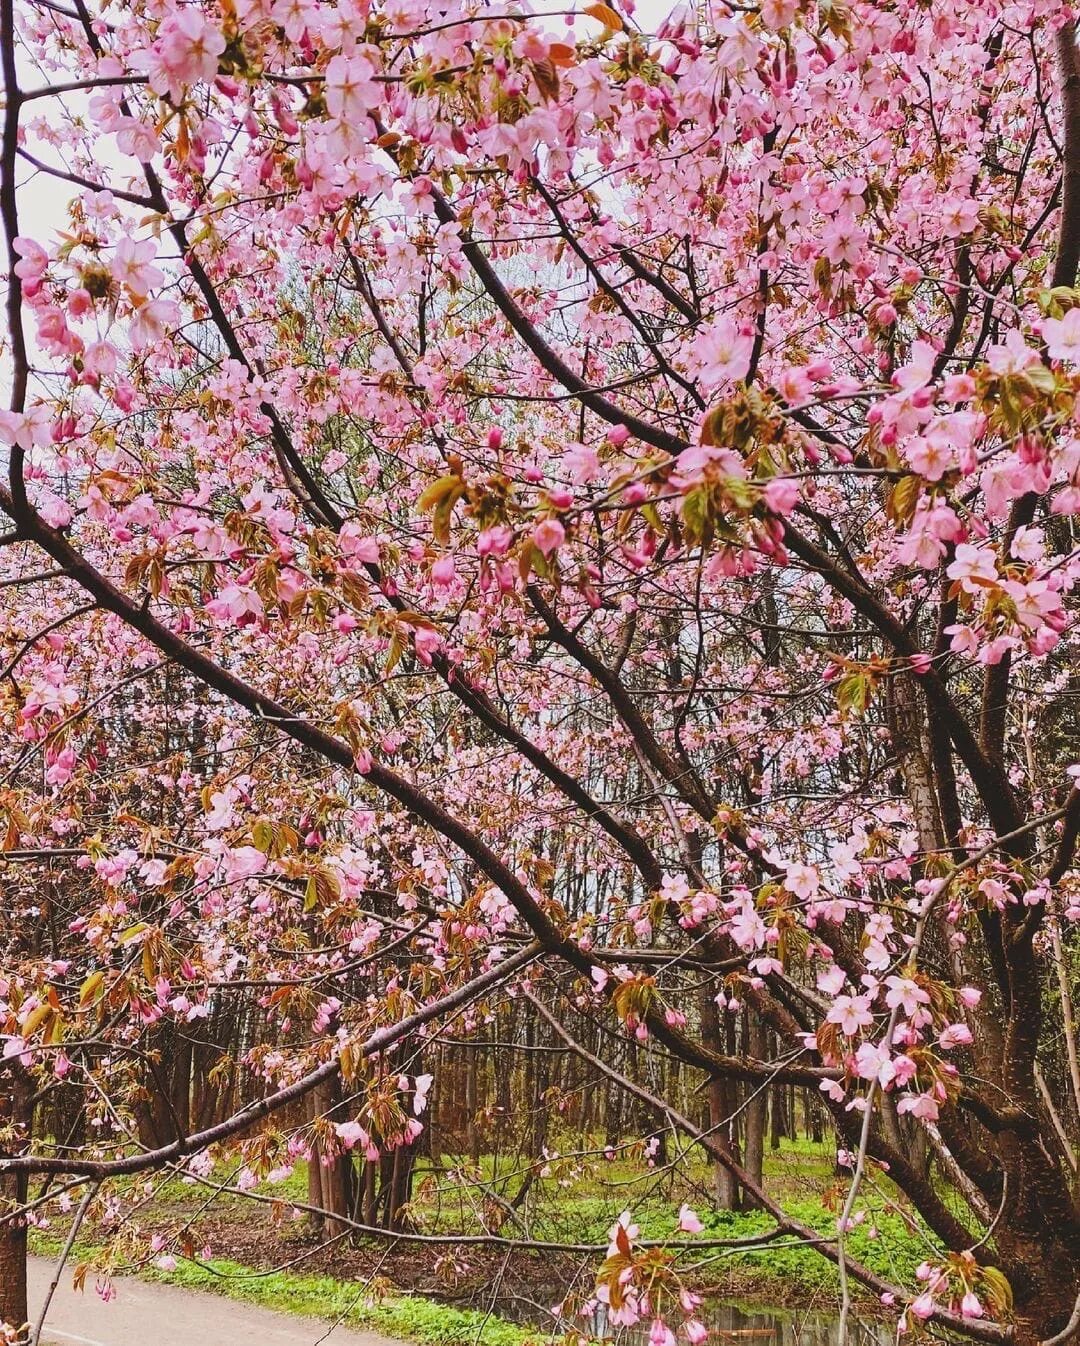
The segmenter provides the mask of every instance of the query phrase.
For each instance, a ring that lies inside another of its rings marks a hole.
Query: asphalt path
[[[401,1346],[398,1342],[371,1332],[356,1331],[324,1321],[281,1313],[214,1295],[130,1278],[115,1279],[116,1297],[106,1304],[90,1282],[82,1293],[72,1288],[72,1266],[65,1267],[50,1306],[41,1341],[60,1346],[324,1346]],[[56,1267],[49,1259],[30,1258],[28,1267],[31,1322],[36,1321]]]

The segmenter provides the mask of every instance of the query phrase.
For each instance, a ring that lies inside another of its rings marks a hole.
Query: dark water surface
[[[846,1343],[841,1342],[838,1315],[834,1313],[722,1302],[705,1298],[697,1315],[710,1331],[705,1346],[892,1346],[896,1339],[895,1324],[850,1318]],[[599,1339],[608,1339],[622,1346],[648,1346],[650,1324],[646,1322],[631,1329],[613,1328],[607,1323],[605,1309],[601,1305],[592,1319],[577,1318],[575,1325],[583,1332]],[[499,1306],[499,1310],[504,1316],[532,1324],[546,1334],[561,1335],[568,1324],[557,1324],[552,1314],[539,1304],[515,1299],[512,1305]],[[680,1346],[686,1346],[685,1340],[679,1335]]]

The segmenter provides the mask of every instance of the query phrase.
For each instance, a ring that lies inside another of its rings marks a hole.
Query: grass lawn
[[[307,1198],[307,1173],[301,1164],[284,1182],[256,1187],[276,1204],[257,1204],[227,1192],[213,1196],[206,1186],[173,1178],[153,1190],[131,1188],[140,1201],[113,1249],[80,1249],[82,1259],[188,1286],[281,1310],[341,1321],[427,1346],[519,1346],[546,1335],[467,1304],[510,1304],[490,1292],[493,1282],[503,1286],[507,1265],[501,1251],[405,1245],[390,1249],[380,1238],[319,1243],[305,1218],[293,1218],[289,1203]],[[629,1210],[644,1239],[671,1235],[683,1200],[695,1209],[706,1228],[700,1238],[754,1235],[772,1227],[771,1218],[759,1211],[727,1212],[712,1208],[710,1173],[704,1165],[683,1161],[678,1174],[628,1158],[600,1159],[560,1159],[535,1178],[517,1214],[531,1240],[602,1244],[620,1211]],[[836,1299],[837,1270],[813,1248],[780,1241],[748,1250],[706,1250],[686,1255],[685,1279],[697,1290],[720,1298],[766,1304],[828,1307]],[[437,1172],[423,1163],[417,1170],[411,1219],[425,1233],[482,1233],[486,1194],[513,1195],[524,1176],[510,1159],[485,1156],[476,1168],[445,1155]],[[900,1286],[911,1286],[917,1264],[934,1253],[934,1244],[880,1173],[865,1184],[858,1209],[860,1222],[847,1238],[851,1255]],[[766,1156],[766,1183],[790,1214],[823,1235],[832,1235],[847,1181],[834,1175],[832,1152],[805,1142],[787,1142]],[[588,1294],[603,1253],[568,1258],[520,1253],[509,1281],[529,1288],[539,1306],[553,1302],[576,1277],[581,1298]],[[166,1273],[149,1266],[147,1250],[150,1232],[165,1236],[178,1263]],[[32,1247],[41,1252],[55,1251],[61,1239],[59,1226],[32,1234]],[[213,1175],[218,1182],[232,1181],[224,1167]]]

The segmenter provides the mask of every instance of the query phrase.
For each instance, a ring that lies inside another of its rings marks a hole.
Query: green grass
[[[180,1262],[174,1273],[153,1273],[155,1278],[190,1289],[213,1292],[275,1310],[336,1321],[427,1346],[521,1346],[534,1334],[498,1318],[471,1310],[463,1310],[418,1297],[387,1297],[377,1301],[366,1296],[363,1285],[320,1275],[308,1275],[285,1271],[260,1274],[227,1259],[214,1259],[208,1263]]]
[[[147,1267],[138,1272],[140,1278],[198,1291],[213,1293],[273,1310],[345,1324],[423,1346],[523,1346],[538,1335],[490,1314],[460,1309],[419,1297],[405,1296],[371,1297],[362,1283],[289,1271],[258,1272],[228,1259],[215,1258],[203,1263],[181,1259],[171,1273]],[[61,1239],[33,1231],[30,1240],[31,1252],[54,1257],[60,1252]],[[78,1246],[70,1261],[94,1262],[97,1250],[89,1246]]]
[[[202,1262],[179,1260],[174,1272],[147,1271],[142,1274],[192,1289],[214,1292],[277,1310],[335,1320],[425,1346],[520,1346],[542,1334],[478,1311],[461,1309],[409,1294],[371,1295],[362,1281],[300,1271],[251,1268],[224,1257]],[[550,1176],[536,1179],[523,1209],[533,1240],[602,1243],[620,1211],[630,1209],[644,1239],[671,1236],[679,1203],[689,1200],[706,1226],[703,1235],[735,1240],[771,1229],[772,1217],[758,1211],[728,1212],[711,1209],[711,1173],[703,1163],[684,1160],[678,1179],[621,1157],[578,1168],[556,1164]],[[754,1249],[706,1250],[691,1254],[693,1287],[722,1298],[776,1305],[809,1305],[836,1296],[839,1272],[816,1250],[786,1237]],[[895,1284],[912,1286],[915,1267],[934,1252],[933,1242],[915,1219],[898,1211],[892,1186],[880,1176],[865,1187],[857,1207],[864,1218],[846,1239],[850,1255]],[[836,1235],[836,1199],[846,1190],[847,1179],[834,1177],[832,1150],[805,1142],[788,1143],[766,1155],[766,1185],[791,1216],[823,1236]],[[253,1206],[242,1196],[222,1194],[215,1201],[214,1247],[229,1253],[229,1229],[266,1219],[265,1258],[298,1263],[307,1237],[307,1223],[271,1227],[265,1207]],[[448,1169],[469,1167],[465,1161],[444,1157],[437,1194],[419,1178],[413,1216],[427,1232],[479,1232],[480,1223],[449,1179]],[[156,1229],[180,1228],[200,1210],[208,1193],[203,1187],[172,1179],[161,1187],[152,1205]],[[511,1196],[522,1179],[509,1159],[484,1156],[478,1166],[480,1181]],[[284,1182],[257,1189],[286,1203],[307,1199],[307,1174],[302,1164]],[[52,1235],[34,1234],[35,1248],[55,1252],[59,1240]],[[537,1285],[537,1297],[559,1297],[559,1286]],[[366,1241],[366,1266],[380,1244]],[[216,1178],[230,1182],[230,1172],[222,1167]]]
[[[879,1209],[848,1234],[846,1246],[850,1256],[878,1274],[901,1285],[914,1283],[915,1268],[932,1254],[935,1247],[927,1235],[912,1230],[899,1215]],[[838,1269],[811,1246],[792,1246],[790,1240],[780,1239],[776,1245],[765,1245],[759,1250],[738,1251],[725,1255],[724,1264],[736,1267],[760,1269],[761,1274],[809,1294],[839,1289]],[[763,1232],[772,1226],[771,1218],[759,1212],[713,1212],[702,1216],[706,1236],[734,1237]],[[833,1238],[836,1231],[836,1213],[826,1209],[819,1200],[807,1199],[784,1203],[787,1213],[820,1234]]]
[[[551,1177],[537,1179],[521,1214],[527,1214],[531,1236],[538,1241],[603,1242],[620,1210],[630,1209],[643,1238],[657,1239],[672,1235],[678,1204],[687,1199],[706,1225],[706,1234],[727,1238],[760,1233],[772,1226],[771,1218],[759,1212],[725,1212],[710,1209],[711,1173],[706,1163],[686,1155],[677,1182],[626,1158],[590,1163],[585,1173],[562,1185],[558,1179],[573,1170],[556,1164]],[[791,1215],[822,1235],[835,1235],[836,1213],[826,1195],[846,1192],[847,1178],[834,1176],[833,1148],[806,1140],[784,1141],[780,1149],[765,1151],[765,1185]],[[866,1217],[847,1237],[851,1255],[891,1281],[910,1284],[916,1266],[934,1252],[934,1242],[916,1219],[902,1217],[893,1206],[894,1188],[879,1174],[876,1189],[865,1185],[857,1207]],[[834,1266],[811,1246],[792,1247],[783,1239],[778,1246],[718,1255],[710,1262],[711,1274],[722,1280],[735,1268],[812,1293],[836,1286],[838,1274]],[[442,1190],[438,1199],[431,1195],[417,1199],[413,1210],[421,1228],[430,1233],[479,1233],[482,1227],[448,1180],[448,1170],[469,1168],[467,1159],[444,1155],[439,1181]],[[476,1169],[481,1182],[512,1195],[522,1177],[511,1160],[484,1155]],[[307,1176],[303,1163],[284,1182],[255,1189],[285,1202],[307,1199]],[[161,1191],[159,1210],[189,1208],[203,1197],[200,1189],[174,1180]],[[222,1196],[218,1210],[240,1209],[243,1197]],[[416,1178],[420,1191],[426,1166],[422,1165]]]

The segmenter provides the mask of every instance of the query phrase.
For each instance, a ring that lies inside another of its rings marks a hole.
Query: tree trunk
[[[440,1052],[431,1064],[435,1077],[428,1100],[424,1146],[425,1151],[434,1168],[440,1168],[442,1159],[442,1122],[445,1073],[443,1052]]]
[[[363,1222],[373,1227],[377,1224],[377,1167],[378,1161],[365,1160],[363,1174]]]
[[[19,1329],[24,1328],[29,1317],[26,1280],[27,1226],[23,1219],[0,1225],[0,1323]],[[0,1125],[7,1127],[25,1127],[28,1133],[31,1116],[30,1086],[21,1067],[11,1062],[8,1069],[0,1074]],[[23,1174],[0,1176],[0,1212],[5,1213],[26,1203],[28,1178]]]
[[[717,1145],[722,1150],[730,1153],[730,1125],[723,1120],[730,1115],[728,1094],[729,1090],[722,1079],[711,1079],[708,1088],[708,1107],[709,1125]],[[728,1167],[719,1159],[714,1162],[714,1189],[717,1208],[723,1210],[736,1210],[738,1206],[738,1186]],[[705,1045],[714,1051],[723,1052],[725,1048],[721,1036],[718,1012],[714,1001],[707,991],[702,1000],[702,1038]]]
[[[788,1134],[788,1124],[786,1115],[785,1096],[785,1087],[781,1085],[773,1085],[770,1091],[770,1148],[775,1151],[780,1149],[782,1138]]]
[[[311,1203],[320,1207],[327,1214],[313,1217],[314,1226],[320,1233],[324,1227],[332,1234],[343,1232],[346,1227],[335,1216],[347,1216],[353,1207],[353,1165],[348,1154],[324,1156],[317,1142],[313,1145],[308,1174],[308,1184]],[[310,1106],[313,1118],[325,1116],[340,1099],[340,1087],[336,1081],[328,1081],[313,1091]]]
[[[765,1131],[768,1091],[761,1086],[747,1085],[748,1089],[756,1090],[745,1108],[745,1132],[744,1167],[760,1188],[763,1184],[764,1135]],[[768,1033],[759,1016],[747,1009],[749,1054],[754,1060],[765,1060],[768,1053]],[[744,1202],[749,1200],[748,1193],[743,1193]]]
[[[466,1096],[465,1103],[466,1145],[470,1161],[474,1166],[479,1163],[480,1155],[479,1137],[476,1114],[478,1109],[477,1050],[469,1049],[466,1053]]]
[[[412,1176],[416,1152],[415,1144],[399,1147],[395,1152],[390,1202],[389,1228],[397,1233],[407,1229],[410,1223],[405,1213],[411,1198]]]
[[[1034,1346],[1061,1331],[1069,1320],[1077,1297],[1077,1282],[1080,1275],[1080,1248],[1075,1232],[1071,1239],[1064,1230],[1046,1228],[1034,1234],[1005,1226],[1000,1229],[995,1240],[1003,1261],[1008,1267],[1010,1284],[1015,1298],[1015,1346]]]
[[[308,1162],[307,1176],[308,1204],[318,1209],[312,1211],[308,1218],[310,1227],[315,1237],[321,1240],[325,1232],[325,1217],[321,1212],[323,1208],[323,1197],[321,1175],[321,1167],[316,1149],[313,1145],[311,1156]]]

